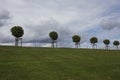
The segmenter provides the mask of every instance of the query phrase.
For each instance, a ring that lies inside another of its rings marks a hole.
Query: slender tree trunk
[[[15,47],[17,45],[17,41],[15,37]]]
[[[118,50],[118,48],[120,47],[116,46]]]
[[[19,38],[20,42],[20,46],[22,47],[22,38]],[[18,41],[18,43],[19,43],[19,42]]]
[[[54,40],[52,40],[51,45],[53,49],[54,47]]]
[[[54,41],[52,44],[52,45],[54,49]]]
[[[108,45],[106,45],[106,49],[108,50]]]
[[[75,41],[75,48],[77,48],[77,43]]]
[[[22,46],[22,37],[21,39],[21,48]]]
[[[95,48],[96,50],[97,46],[94,42],[92,46],[94,50]]]
[[[18,38],[15,38],[15,46],[18,46]]]
[[[56,42],[56,49],[57,47],[57,40]]]
[[[94,48],[95,45],[94,42],[92,46],[94,50],[95,46]]]
[[[75,42],[75,48],[79,48],[79,43]]]
[[[78,49],[78,45],[77,43],[77,47]]]
[[[78,44],[79,46],[80,49],[80,43]]]
[[[79,47],[79,43],[76,43],[77,49]]]

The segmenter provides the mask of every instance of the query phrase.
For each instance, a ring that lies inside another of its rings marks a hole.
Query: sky
[[[74,44],[71,37],[74,35],[79,35],[81,38],[81,47],[86,48],[91,46],[89,39],[94,36],[98,38],[98,47],[100,48],[104,47],[103,40],[108,38],[111,42],[111,46],[113,47],[112,43],[115,39],[116,40],[120,41],[120,0],[103,0],[105,1],[99,0],[0,0],[0,45],[14,45],[14,38],[11,34],[10,29],[14,26],[22,26],[24,30],[24,34],[23,38],[24,46],[31,46],[50,47],[50,43],[51,41],[49,37],[49,32],[53,31],[57,31],[59,36],[58,41],[58,47],[74,47]]]

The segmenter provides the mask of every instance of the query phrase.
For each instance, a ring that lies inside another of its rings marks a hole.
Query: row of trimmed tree
[[[104,41],[103,39],[103,43],[107,46],[104,48],[108,49],[109,48],[110,40],[109,39],[105,39]],[[120,42],[116,40],[113,42],[114,47],[115,45],[118,50],[118,46],[120,45]]]
[[[75,45],[77,49],[80,44],[80,40],[81,40],[80,36],[76,35],[75,35],[72,37],[73,41],[73,42],[75,42]],[[96,42],[97,44],[98,40],[97,37],[91,37],[90,39],[90,43],[91,43],[93,48],[97,47]],[[110,40],[108,39],[104,39],[103,42],[106,46],[105,47],[107,50],[109,48]],[[115,45],[117,49],[120,44],[120,42],[116,40],[113,42],[114,47]]]
[[[73,42],[75,43],[75,47],[78,48],[80,45],[80,41],[81,39],[79,35],[74,35],[72,38]],[[97,37],[91,37],[90,39],[90,43],[91,43],[93,48],[97,47],[96,42],[97,44],[98,40]],[[104,39],[103,42],[106,46],[105,47],[107,50],[109,48],[110,40],[108,39]],[[117,49],[120,44],[120,42],[116,40],[113,42],[114,47],[115,45]]]
[[[18,46],[18,41],[21,40],[21,47],[22,45],[22,38],[20,38],[24,35],[24,31],[22,27],[20,26],[15,26],[11,28],[11,32],[12,34],[15,38],[15,46]],[[49,33],[49,37],[51,38],[51,44],[54,49],[55,47],[55,43],[57,48],[57,44],[58,34],[56,31],[53,31]],[[76,35],[72,36],[72,40],[75,44],[76,49],[77,48],[81,47],[80,46],[81,37],[79,35]],[[97,47],[96,42],[97,44],[98,40],[97,37],[91,37],[90,39],[90,43],[91,43],[93,48]],[[104,48],[108,49],[109,48],[110,40],[109,39],[105,39],[104,41],[103,39],[103,43],[107,46]],[[119,41],[115,40],[113,43],[113,45],[117,47],[117,49],[120,43]]]

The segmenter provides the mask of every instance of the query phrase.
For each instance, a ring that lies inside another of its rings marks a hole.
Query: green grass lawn
[[[111,51],[105,50],[101,50],[83,49],[66,49],[60,48],[62,49],[41,48],[30,48],[12,47],[2,47],[1,45],[0,50],[0,80],[120,80],[120,51],[110,50]]]

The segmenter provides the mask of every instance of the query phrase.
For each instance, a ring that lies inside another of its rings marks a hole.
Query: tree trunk
[[[118,48],[120,47],[116,46],[118,50]]]
[[[75,42],[75,48],[79,48],[79,43]]]
[[[52,44],[54,49],[54,42]]]
[[[22,38],[20,38],[21,42],[21,48],[22,46]]]
[[[107,51],[109,48],[109,46],[107,44],[106,47]]]
[[[52,40],[51,45],[53,49],[54,47],[54,40]]]
[[[78,45],[80,44],[76,43],[77,48],[80,46]]]
[[[77,48],[77,43],[75,41],[75,48]]]
[[[95,48],[96,50],[97,46],[94,42],[92,46],[94,50]]]
[[[15,46],[18,46],[18,38],[15,38]]]
[[[57,47],[57,40],[56,42],[56,49]]]
[[[94,42],[92,46],[94,50],[95,46],[94,48],[95,45]]]
[[[80,46],[80,42],[78,45],[79,45],[79,48],[82,48]]]

